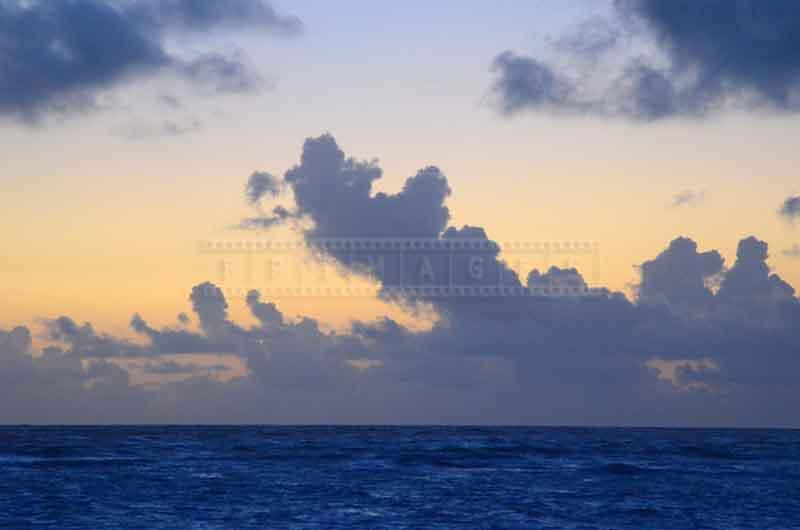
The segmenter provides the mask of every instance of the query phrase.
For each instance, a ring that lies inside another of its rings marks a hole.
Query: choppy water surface
[[[331,427],[150,427],[42,428],[0,427],[0,528],[116,529],[381,528],[726,529],[800,528],[800,431],[537,428]]]

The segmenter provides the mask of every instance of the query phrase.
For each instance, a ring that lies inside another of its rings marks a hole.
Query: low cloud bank
[[[470,296],[447,295],[424,289],[396,292],[390,278],[336,248],[320,247],[320,258],[334,260],[342,267],[383,282],[382,296],[411,311],[424,306],[438,315],[430,329],[413,330],[388,317],[353,323],[344,331],[326,331],[314,318],[285,316],[276,304],[252,290],[243,300],[257,324],[248,327],[230,320],[229,301],[220,287],[208,282],[193,287],[188,300],[195,318],[183,314],[174,325],[158,328],[136,313],[130,325],[145,343],[134,343],[96,331],[90,323],[79,324],[67,316],[42,321],[46,339],[56,345],[33,353],[30,332],[25,326],[0,332],[0,373],[7,396],[0,405],[0,422],[57,422],[490,423],[676,425],[800,425],[800,334],[800,303],[793,288],[768,267],[768,244],[752,236],[741,241],[731,266],[717,250],[702,250],[692,239],[677,237],[657,256],[640,264],[639,290],[634,300],[586,282],[578,269],[531,270],[522,281],[504,261],[499,248],[479,226],[449,227],[449,181],[439,169],[428,166],[409,178],[398,193],[374,193],[371,186],[383,175],[377,163],[347,157],[330,134],[306,140],[299,163],[278,179],[257,177],[247,196],[265,200],[280,186],[290,188],[293,199],[285,219],[265,221],[265,226],[302,220],[308,242],[323,238],[423,239],[433,245],[415,249],[416,257],[427,257],[435,275],[446,270],[436,249],[450,245],[479,245],[482,267],[496,274],[469,277],[470,265],[448,269],[457,285],[471,282],[475,289]],[[138,357],[164,363],[160,371],[175,372],[174,354],[233,354],[243,361],[248,373],[225,381],[206,375],[194,375],[153,388],[138,388],[114,359]],[[591,295],[539,296],[534,293],[543,286]],[[501,278],[504,291],[493,291]]]

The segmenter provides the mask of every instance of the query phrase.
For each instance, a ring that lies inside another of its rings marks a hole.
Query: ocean
[[[0,529],[283,529],[471,529],[800,529],[800,431],[785,430],[469,427],[178,427],[146,426],[138,427],[0,427]]]

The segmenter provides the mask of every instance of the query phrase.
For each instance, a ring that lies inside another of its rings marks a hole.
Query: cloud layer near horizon
[[[506,51],[495,57],[492,68],[496,75],[493,88],[500,111],[509,116],[529,109],[606,117],[619,117],[636,121],[650,121],[677,116],[700,117],[725,109],[744,109],[794,113],[800,110],[800,60],[797,53],[800,30],[800,5],[793,1],[725,0],[614,0],[612,16],[591,18],[554,39],[550,58]]]
[[[354,322],[344,331],[330,332],[310,317],[287,318],[276,305],[252,290],[244,301],[257,324],[248,327],[231,321],[225,291],[209,282],[194,286],[188,298],[198,326],[194,329],[184,314],[175,325],[157,329],[139,314],[132,316],[131,327],[145,342],[135,343],[96,331],[90,323],[79,324],[67,316],[42,321],[46,340],[54,345],[33,353],[30,331],[24,327],[0,332],[0,372],[6,397],[0,404],[0,422],[67,422],[501,423],[743,425],[799,425],[800,305],[792,287],[769,270],[767,244],[753,237],[742,239],[731,267],[716,250],[701,251],[693,240],[677,237],[662,253],[640,265],[641,277],[636,300],[601,288],[586,296],[535,296],[527,292],[543,286],[586,293],[586,283],[577,269],[531,270],[524,282],[508,267],[482,227],[451,227],[445,201],[451,191],[446,176],[434,166],[420,170],[396,193],[374,193],[371,185],[383,175],[376,162],[348,158],[330,134],[306,140],[299,163],[279,179],[257,177],[249,198],[262,198],[270,190],[287,185],[294,199],[285,219],[305,222],[305,238],[423,238],[438,245],[478,244],[482,269],[494,274],[471,277],[460,269],[456,283],[472,282],[478,290],[470,296],[433,296],[429,291],[395,292],[391,278],[335,249],[320,251],[346,268],[384,283],[384,297],[409,310],[426,306],[437,316],[430,328],[415,331],[387,317],[368,322]],[[215,353],[235,354],[247,366],[247,374],[226,382],[202,373],[154,388],[137,387],[116,359],[146,358],[149,373],[175,373],[174,355]],[[434,252],[421,247],[414,252],[417,259],[428,259],[436,276],[446,272]],[[484,295],[500,281],[506,290],[501,296]],[[286,221],[269,217],[265,226]]]

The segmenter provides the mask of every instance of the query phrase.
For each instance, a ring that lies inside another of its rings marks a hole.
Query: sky
[[[800,285],[800,191],[795,133],[800,115],[800,7],[789,1],[581,0],[403,2],[220,0],[0,0],[0,115],[3,259],[0,264],[0,377],[8,395],[0,406],[1,423],[381,423],[740,426],[799,426],[800,304],[792,286]],[[331,241],[407,242],[427,241],[434,250],[353,253],[324,245]],[[410,286],[512,288],[492,295],[415,292]],[[455,252],[445,245],[464,240],[481,248]],[[488,275],[470,275],[476,259]]]

